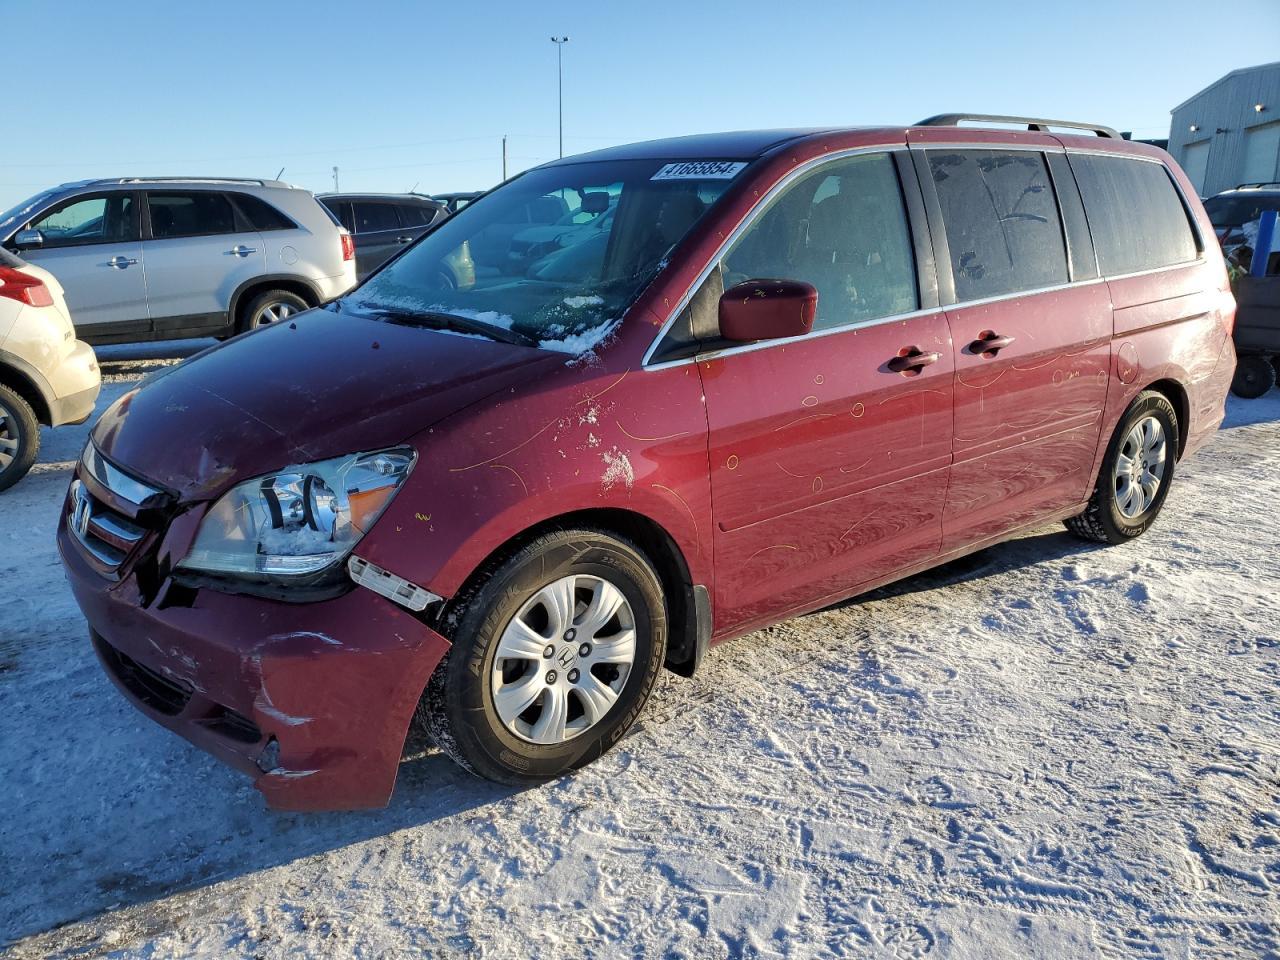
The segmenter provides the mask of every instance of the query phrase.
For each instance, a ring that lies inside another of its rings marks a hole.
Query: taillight
[[[0,266],[0,297],[6,297],[34,307],[49,307],[53,305],[52,293],[42,280],[13,268]]]
[[[342,258],[344,262],[353,260],[355,255],[355,250],[353,237],[348,232],[340,234],[342,254]]]

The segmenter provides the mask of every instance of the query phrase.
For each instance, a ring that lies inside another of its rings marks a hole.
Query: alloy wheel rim
[[[1155,416],[1147,416],[1138,421],[1126,434],[1119,450],[1113,474],[1116,505],[1123,516],[1130,521],[1149,510],[1154,503],[1165,475],[1167,452],[1167,439],[1163,426]]]
[[[8,469],[17,458],[20,442],[14,416],[6,406],[0,403],[0,474]]]
[[[544,586],[525,602],[504,628],[498,644],[491,674],[491,694],[502,726],[522,740],[541,745],[554,745],[573,739],[600,723],[617,701],[634,666],[636,642],[635,616],[630,604],[618,588],[605,579],[590,575],[569,575]]]
[[[298,312],[294,305],[286,302],[269,303],[261,312],[259,316],[259,325],[266,325],[276,323],[289,318]]]

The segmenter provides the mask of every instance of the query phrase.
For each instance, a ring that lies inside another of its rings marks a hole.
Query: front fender
[[[414,439],[420,459],[408,482],[356,552],[369,561],[449,598],[484,561],[510,539],[541,523],[569,513],[594,509],[624,510],[648,518],[666,531],[681,551],[694,582],[711,585],[711,510],[705,411],[698,371],[692,364],[655,371],[571,362],[544,377],[460,412]]]

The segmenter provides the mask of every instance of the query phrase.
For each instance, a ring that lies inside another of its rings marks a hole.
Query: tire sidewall
[[[538,541],[503,564],[466,605],[457,625],[445,675],[444,706],[457,745],[479,772],[499,780],[533,782],[550,779],[589,763],[611,748],[634,723],[655,683],[665,655],[667,625],[661,588],[657,577],[639,552],[625,543],[599,533],[575,531],[557,535],[552,542]],[[624,594],[635,617],[636,655],[623,690],[607,717],[589,730],[559,745],[539,745],[521,739],[502,725],[493,702],[491,675],[502,631],[524,603],[542,587],[571,573],[603,577]]]
[[[1255,399],[1266,394],[1276,382],[1277,372],[1272,360],[1258,355],[1247,355],[1237,358],[1237,369],[1232,381],[1231,392],[1242,399]]]
[[[1174,479],[1180,438],[1176,411],[1162,394],[1150,393],[1140,397],[1130,406],[1115,432],[1105,458],[1100,483],[1104,493],[1103,520],[1120,539],[1131,539],[1144,533],[1159,515]],[[1116,497],[1114,478],[1115,463],[1125,438],[1133,427],[1146,416],[1155,416],[1165,431],[1166,445],[1165,471],[1153,502],[1144,512],[1131,519],[1121,513]]]
[[[29,471],[38,454],[39,442],[39,425],[29,404],[17,393],[6,387],[0,386],[0,405],[8,415],[10,426],[17,433],[18,445],[16,456],[9,466],[0,470],[0,490],[5,490],[19,482]]]

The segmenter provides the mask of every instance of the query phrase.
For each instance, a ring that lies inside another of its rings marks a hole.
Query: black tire
[[[1144,391],[1135,399],[1119,422],[1104,456],[1096,485],[1086,510],[1081,514],[1064,521],[1068,530],[1083,539],[1119,545],[1144,533],[1159,514],[1174,478],[1179,440],[1179,426],[1176,411],[1164,395],[1155,391]],[[1115,470],[1126,437],[1135,425],[1148,416],[1156,417],[1164,431],[1166,453],[1164,463],[1164,473],[1151,503],[1141,513],[1129,518],[1121,512],[1116,491]]]
[[[1276,374],[1277,382],[1280,382],[1280,353],[1271,357],[1271,363]]]
[[[238,325],[239,332],[247,332],[277,321],[271,318],[273,314],[283,309],[288,314],[278,319],[285,319],[289,316],[309,309],[310,305],[300,296],[287,290],[274,289],[265,291],[257,295],[243,308]]]
[[[1254,399],[1264,395],[1276,384],[1277,370],[1270,359],[1258,355],[1238,356],[1236,369],[1231,386],[1231,392],[1237,396],[1246,399]]]
[[[38,421],[29,403],[20,395],[7,386],[0,384],[0,492],[13,486],[27,474],[37,459],[41,440]]]
[[[539,537],[497,566],[446,619],[456,622],[450,651],[434,673],[420,702],[415,720],[443,752],[472,773],[507,785],[528,785],[547,781],[590,763],[612,747],[634,723],[651,694],[664,660],[667,638],[665,606],[660,581],[646,557],[635,545],[613,534],[587,529],[555,531]],[[602,578],[623,594],[634,616],[635,656],[616,700],[596,723],[575,736],[556,744],[538,744],[519,736],[502,723],[494,703],[491,680],[499,641],[509,622],[540,589],[570,574]]]

